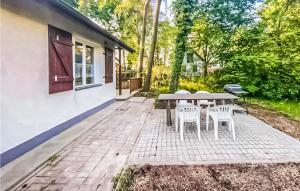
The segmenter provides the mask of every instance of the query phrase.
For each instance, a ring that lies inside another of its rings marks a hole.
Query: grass
[[[300,102],[295,100],[270,100],[262,98],[249,98],[249,96],[246,100],[248,103],[255,104],[272,109],[273,109],[284,114],[285,114],[291,118],[296,120],[300,120]]]
[[[54,155],[52,156],[47,160],[51,163],[53,162],[60,156],[58,155]]]
[[[113,190],[116,191],[125,191],[129,190],[130,185],[131,186],[133,178],[133,169],[131,167],[127,167],[129,168],[122,169],[120,173],[113,178]]]
[[[48,165],[53,166],[54,161],[56,161],[56,159],[61,155],[56,154],[52,156],[48,159],[49,163]]]

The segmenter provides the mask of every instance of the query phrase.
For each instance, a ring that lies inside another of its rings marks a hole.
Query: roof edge
[[[87,25],[100,33],[106,38],[118,44],[120,47],[125,49],[131,53],[135,52],[135,50],[119,39],[110,33],[108,32],[100,26],[84,15],[72,7],[62,0],[49,0],[49,2],[57,7],[58,7],[75,17],[75,18],[79,20]]]

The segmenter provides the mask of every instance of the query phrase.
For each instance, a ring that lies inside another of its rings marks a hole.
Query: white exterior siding
[[[113,83],[105,84],[103,76],[105,75],[105,66],[104,45],[97,43],[97,47],[95,50],[95,71],[96,83],[101,83],[102,86],[77,91],[73,90],[53,94],[49,94],[48,51],[48,23],[36,21],[1,8],[1,108],[1,149],[0,154],[74,117],[79,115],[116,97],[115,72],[115,64],[114,67],[114,79]],[[95,42],[82,34],[82,38]],[[75,36],[74,31],[65,29],[64,30],[73,33],[73,37]],[[55,19],[54,22],[59,22]]]

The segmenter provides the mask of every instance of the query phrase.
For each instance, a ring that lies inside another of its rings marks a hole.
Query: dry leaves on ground
[[[167,191],[170,190],[179,190],[177,191],[185,190],[194,191],[207,190],[300,190],[300,164],[292,163],[288,163],[286,164],[243,164],[221,165],[195,166],[153,166],[147,165],[139,168],[134,171],[133,183],[130,188],[130,190],[142,191],[161,190]]]

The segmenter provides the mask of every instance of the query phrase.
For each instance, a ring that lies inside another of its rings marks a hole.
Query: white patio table
[[[166,103],[166,111],[167,121],[167,125],[170,126],[172,125],[171,118],[171,112],[170,103],[171,101],[182,100],[221,100],[224,105],[225,101],[226,100],[230,100],[233,104],[235,99],[236,101],[238,98],[238,97],[229,93],[204,93],[202,94],[160,94],[158,98],[159,101],[165,101]]]

